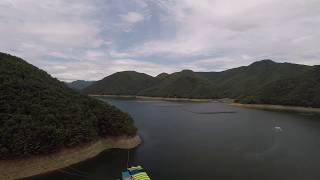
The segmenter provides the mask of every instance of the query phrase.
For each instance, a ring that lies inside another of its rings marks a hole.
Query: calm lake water
[[[294,114],[239,108],[220,103],[203,103],[129,100],[119,99],[103,99],[127,112],[134,118],[140,134],[143,139],[143,144],[134,150],[130,150],[130,165],[142,165],[146,170],[153,180],[198,180],[202,179],[235,180],[314,180],[320,179],[320,119],[313,117]],[[94,158],[66,169],[42,176],[31,178],[33,180],[76,180],[80,179],[97,180],[115,180],[120,178],[121,171],[126,167],[127,150],[108,150]],[[89,177],[80,177],[81,174]]]

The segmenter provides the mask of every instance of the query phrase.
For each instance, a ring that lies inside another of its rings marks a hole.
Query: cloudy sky
[[[134,70],[153,75],[163,72],[169,73],[185,69],[191,69],[195,71],[219,71],[243,65],[262,59],[272,59],[279,62],[290,62],[314,65],[320,63],[320,0],[171,0],[0,0],[0,51],[16,55],[45,70],[55,77],[68,81],[79,79],[90,80],[97,80],[117,71]]]

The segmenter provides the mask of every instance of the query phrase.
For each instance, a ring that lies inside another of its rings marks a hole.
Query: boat
[[[283,130],[281,127],[277,126],[275,127],[274,128],[275,132],[282,132]]]
[[[150,178],[141,166],[135,166],[131,167],[126,169],[127,170],[122,171],[122,180],[151,180]]]

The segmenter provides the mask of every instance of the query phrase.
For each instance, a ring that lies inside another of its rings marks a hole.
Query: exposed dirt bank
[[[60,151],[60,152],[44,156],[34,157],[26,159],[16,160],[4,160],[0,161],[0,179],[6,180],[10,180],[28,177],[49,172],[69,166],[91,158],[108,149],[116,148],[125,149],[129,149],[133,148],[137,146],[142,142],[139,136],[134,137],[122,137],[103,139],[99,140],[83,146],[70,149],[65,149]]]
[[[320,108],[301,107],[292,106],[274,105],[256,104],[247,104],[235,103],[231,103],[231,105],[240,107],[249,108],[260,109],[264,110],[281,111],[291,112],[306,113],[315,113],[320,114]]]
[[[200,102],[208,102],[212,101],[225,102],[233,102],[233,100],[229,99],[203,99],[185,98],[175,98],[157,97],[140,96],[128,95],[92,95],[94,94],[88,96],[98,97],[102,97],[119,98],[127,98],[138,99],[153,100],[157,100],[174,101],[183,101]]]

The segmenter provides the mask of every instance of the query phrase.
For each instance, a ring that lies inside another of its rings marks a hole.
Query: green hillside
[[[80,94],[67,87],[64,83],[53,78],[45,72],[19,58],[6,54],[0,53],[0,147],[0,158],[23,157],[34,155],[52,153],[64,147],[72,147],[103,137],[126,135],[135,135],[137,130],[134,125],[132,118],[127,114],[114,107],[92,98]]]
[[[192,98],[214,98],[214,91],[212,91],[213,84],[207,79],[201,76],[190,70],[183,70],[183,71],[169,75],[168,75],[163,79],[158,80],[159,83],[146,89],[139,92],[138,95],[150,96],[167,97],[174,97],[181,98],[185,97]]]
[[[114,89],[114,83],[109,83],[115,80],[113,75],[107,77],[108,81],[101,82],[99,91],[94,91],[95,87],[89,85],[87,94],[106,94],[129,95],[136,95],[160,97],[195,98],[233,98],[245,103],[259,103],[304,106],[320,107],[319,92],[320,83],[319,66],[310,66],[287,63],[279,63],[269,60],[263,60],[251,64],[248,66],[244,66],[220,72],[195,72],[187,70],[171,74],[161,74],[153,78],[148,76],[148,80],[153,83],[145,83],[143,88],[140,84],[135,91],[131,91],[132,87],[128,88],[128,84],[123,80],[117,80],[116,87],[122,90],[120,94],[110,90]],[[116,74],[119,78],[123,72],[121,72]],[[140,82],[136,78],[134,82]]]
[[[203,76],[208,78],[212,83],[217,84],[218,89],[215,89],[219,97],[240,98],[250,95],[272,82],[291,77],[291,78],[295,78],[301,75],[312,67],[307,66],[287,63],[277,63],[270,60],[263,60],[254,63],[248,66],[241,67],[224,71],[219,73],[213,72],[215,73],[202,73]]]
[[[89,81],[79,80],[75,80],[77,81],[69,82],[70,83],[66,82],[66,84],[67,86],[75,90],[81,90],[87,87],[93,83],[95,81]]]
[[[289,105],[311,107],[320,107],[320,66],[315,66],[301,75],[296,77],[290,77],[275,81],[272,82],[261,88],[251,95],[243,98],[242,102],[247,103],[272,104]]]
[[[167,73],[162,73],[158,75],[157,74],[156,79],[160,80],[164,79],[170,75]]]
[[[153,77],[143,73],[140,73],[132,71],[122,71],[124,72],[119,72],[111,75],[99,81],[97,81],[88,87],[83,90],[84,93],[92,94],[96,94],[119,95],[135,95],[142,90],[153,85],[155,83],[155,79]]]

